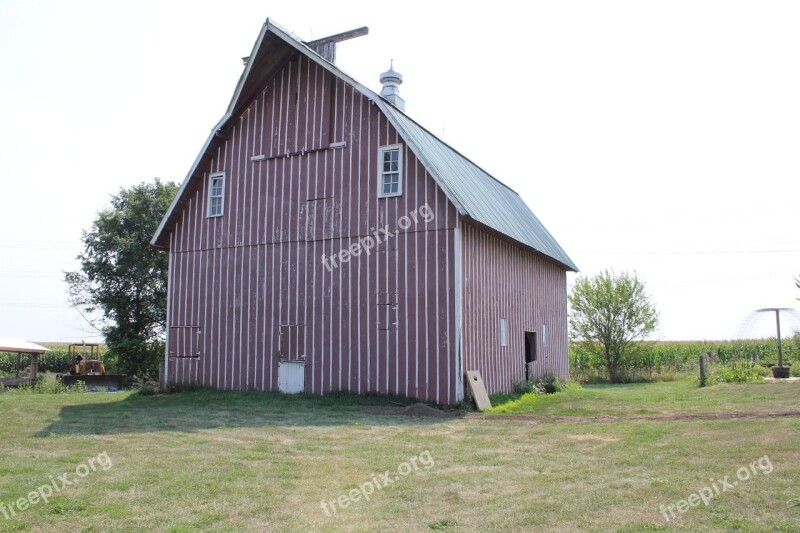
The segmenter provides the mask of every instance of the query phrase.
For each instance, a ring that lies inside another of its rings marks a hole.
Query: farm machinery
[[[87,390],[96,390],[101,387],[109,391],[121,390],[126,376],[122,374],[107,374],[101,357],[98,343],[77,343],[68,345],[68,365],[67,372],[58,374],[58,378],[66,386],[71,386],[78,382],[83,382]]]

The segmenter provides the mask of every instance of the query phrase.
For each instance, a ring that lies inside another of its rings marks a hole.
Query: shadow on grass
[[[36,434],[40,437],[67,435],[92,435],[161,432],[192,432],[200,430],[224,428],[358,425],[384,426],[437,424],[448,419],[401,416],[389,416],[364,412],[368,408],[383,407],[392,410],[415,403],[408,399],[364,396],[348,393],[333,393],[323,396],[303,394],[289,395],[276,392],[250,392],[203,390],[197,390],[168,394],[145,396],[130,394],[118,400],[77,404],[60,407],[59,418]]]

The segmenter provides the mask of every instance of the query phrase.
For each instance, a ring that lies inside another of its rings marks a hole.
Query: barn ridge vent
[[[380,95],[401,111],[405,111],[405,101],[399,94],[399,86],[403,81],[403,75],[393,70],[393,60],[391,60],[389,71],[383,72],[380,76],[380,81],[383,86]]]

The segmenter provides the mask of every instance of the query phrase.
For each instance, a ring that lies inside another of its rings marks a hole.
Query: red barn
[[[547,373],[568,375],[566,293],[566,272],[578,269],[515,191],[501,183],[406,115],[397,88],[403,77],[391,70],[380,77],[384,87],[379,96],[334,65],[335,43],[350,34],[304,43],[267,19],[259,35],[225,115],[212,131],[151,243],[170,254],[166,369],[169,382],[233,389],[303,391],[320,394],[338,390],[406,396],[450,405],[464,399],[464,371],[479,370],[489,393],[510,390],[514,381]]]

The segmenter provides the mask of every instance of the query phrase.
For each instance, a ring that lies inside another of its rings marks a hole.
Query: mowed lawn
[[[667,383],[574,388],[553,397],[520,400],[504,410],[526,414],[582,417],[557,421],[484,417],[435,419],[366,414],[365,407],[392,404],[386,400],[348,397],[289,397],[273,394],[202,391],[143,397],[131,393],[38,395],[0,394],[0,503],[7,506],[43,485],[60,486],[64,473],[73,483],[43,502],[39,501],[6,520],[0,510],[0,530],[26,531],[582,531],[800,531],[800,509],[786,502],[800,496],[800,416],[719,420],[623,420],[627,416],[734,411],[784,412],[800,409],[800,384],[728,385],[697,389],[690,380]],[[704,503],[677,512],[678,502],[715,486],[721,491]],[[364,497],[387,473],[395,482]],[[603,414],[622,418],[612,422],[586,420]],[[672,506],[675,517],[666,522],[661,506]]]

